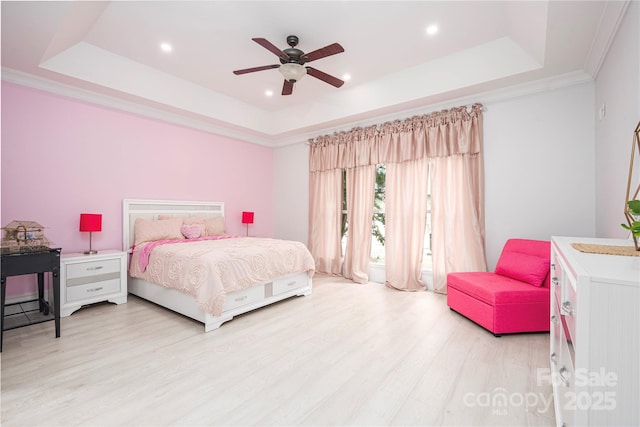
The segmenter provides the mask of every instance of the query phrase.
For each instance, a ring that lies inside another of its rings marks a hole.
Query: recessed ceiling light
[[[165,52],[171,52],[173,48],[172,47],[169,43],[164,42],[160,44],[160,48]]]
[[[343,80],[345,81],[349,81],[351,79],[351,75],[349,74],[344,74],[342,77]]]
[[[433,35],[437,33],[438,31],[438,26],[434,24],[433,25],[429,25],[426,29],[426,33],[429,35]]]
[[[269,97],[273,96],[273,91],[269,90],[266,90],[265,92],[265,96]]]

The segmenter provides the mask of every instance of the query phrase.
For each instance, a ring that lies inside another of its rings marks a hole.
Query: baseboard
[[[32,293],[16,296],[7,297],[5,300],[5,305],[7,305],[21,302],[31,300],[38,299],[38,296],[37,291],[36,293]],[[45,288],[45,299],[47,296],[47,291]]]

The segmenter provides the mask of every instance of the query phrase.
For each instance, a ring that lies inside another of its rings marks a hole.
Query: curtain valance
[[[357,127],[347,131],[337,132],[332,135],[319,136],[309,140],[310,148],[310,171],[314,172],[335,169],[342,169],[382,163],[399,163],[429,157],[445,157],[463,154],[477,154],[481,151],[482,119],[482,104],[476,103],[469,108],[462,106],[428,114],[366,127]]]

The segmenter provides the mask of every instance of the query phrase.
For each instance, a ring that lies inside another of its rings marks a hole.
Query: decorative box
[[[35,221],[14,220],[2,228],[3,234],[1,244],[1,250],[3,254],[17,253],[22,252],[33,252],[50,248],[51,243],[44,234],[44,227]]]

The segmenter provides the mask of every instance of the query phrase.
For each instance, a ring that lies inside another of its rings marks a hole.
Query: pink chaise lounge
[[[520,239],[511,239],[506,242],[494,272],[470,272],[448,273],[447,278],[447,303],[450,308],[492,332],[496,336],[509,333],[550,331],[550,274],[550,241]]]

